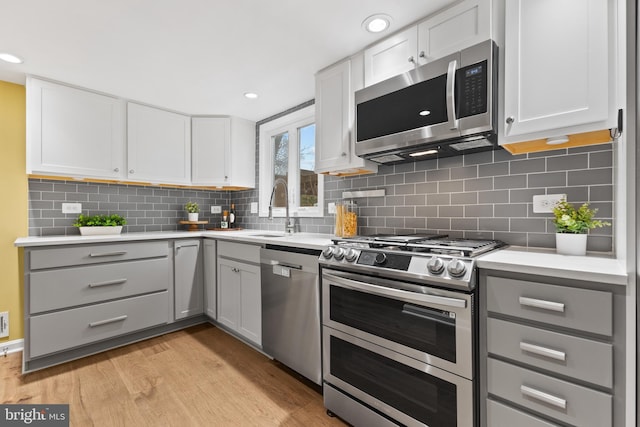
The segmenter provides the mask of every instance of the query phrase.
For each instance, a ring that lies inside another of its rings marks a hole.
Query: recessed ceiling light
[[[429,110],[423,110],[419,112],[419,115],[422,116],[427,116],[431,114],[431,111]]]
[[[254,99],[258,98],[258,94],[251,92],[248,92],[244,93],[244,96],[249,99]]]
[[[391,17],[385,14],[376,14],[370,16],[363,21],[362,26],[366,31],[373,33],[378,33],[384,31],[388,29],[391,23]]]
[[[18,64],[23,63],[23,59],[9,53],[2,52],[1,54],[0,52],[0,60],[11,63],[16,64]]]

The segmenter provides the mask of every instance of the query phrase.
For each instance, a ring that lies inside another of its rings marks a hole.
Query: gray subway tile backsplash
[[[613,143],[513,156],[502,149],[453,157],[380,167],[377,174],[352,177],[325,176],[325,213],[327,203],[339,200],[345,190],[385,189],[387,196],[355,200],[359,206],[359,234],[436,232],[456,237],[501,239],[510,245],[550,248],[555,246],[555,229],[550,219],[552,214],[533,213],[532,196],[540,194],[567,194],[568,201],[575,204],[589,202],[600,210],[596,217],[616,225],[613,216]],[[171,231],[185,229],[177,221],[186,217],[183,205],[190,200],[200,203],[202,219],[209,220],[208,227],[216,227],[220,220],[220,214],[210,214],[210,206],[218,205],[225,209],[235,202],[238,225],[244,228],[275,230],[283,229],[284,218],[277,218],[271,221],[250,212],[250,204],[259,200],[257,189],[233,192],[159,188],[142,186],[31,179],[29,183],[29,235],[78,234],[78,230],[70,225],[77,215],[61,214],[61,202],[82,202],[84,214],[107,213],[120,213],[129,220],[124,232]],[[299,231],[333,234],[334,215],[325,214],[324,218],[296,218]],[[588,250],[611,253],[613,249],[613,226],[591,231],[588,241]],[[260,125],[281,115],[257,123]]]

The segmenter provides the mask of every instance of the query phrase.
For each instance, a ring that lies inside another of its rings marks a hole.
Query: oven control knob
[[[387,258],[386,254],[384,253],[377,253],[374,260],[375,264],[380,265],[384,264],[386,262]]]
[[[356,260],[358,254],[356,250],[352,248],[348,249],[345,255],[345,259],[349,262],[352,262]]]
[[[466,270],[466,266],[465,266],[464,262],[458,259],[454,259],[449,262],[449,263],[447,267],[447,270],[452,277],[461,277],[465,274]]]
[[[428,261],[427,266],[428,271],[432,273],[433,274],[441,274],[444,270],[444,263],[441,258],[435,257],[433,257]]]
[[[337,260],[341,260],[344,258],[345,252],[343,248],[337,247],[338,248],[334,248],[333,255],[333,257]]]
[[[330,246],[328,247],[326,247],[322,252],[322,256],[323,254],[324,258],[329,259],[333,256],[334,248]]]

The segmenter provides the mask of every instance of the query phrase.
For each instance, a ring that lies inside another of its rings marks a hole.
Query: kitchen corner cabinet
[[[256,141],[255,122],[234,117],[195,117],[191,119],[192,125],[192,176],[191,181],[193,185],[227,187],[255,188],[255,145]]]
[[[167,325],[170,321],[171,295],[169,287],[171,282],[169,244],[166,240],[149,242],[92,244],[51,247],[26,248],[24,253],[25,275],[24,309],[25,317],[23,373],[60,363],[147,337],[147,331]]]
[[[197,315],[202,314],[204,309],[204,284],[203,257],[200,239],[189,239],[187,240],[179,240],[174,242],[174,319],[177,320]]]
[[[260,246],[223,241],[218,241],[218,260],[217,265],[218,269],[217,294],[217,321],[231,331],[260,347],[262,334],[260,260]]]
[[[504,131],[500,143],[508,150],[514,153],[519,152],[517,142],[542,140],[541,144],[548,149],[564,148],[568,145],[546,145],[553,143],[553,138],[585,133],[616,127],[617,109],[616,105],[617,55],[615,49],[617,38],[615,1],[609,0],[512,0],[505,3],[504,84]],[[610,141],[607,131],[603,137],[588,139],[586,143],[600,143]]]
[[[28,76],[26,81],[27,155],[27,174],[36,174],[118,179],[125,176],[125,166],[124,103],[116,98]]]
[[[480,270],[480,368],[482,427],[527,425],[534,426],[574,425],[584,427],[625,427],[625,336],[626,289],[617,289],[609,285],[525,274]]]
[[[371,161],[365,160],[355,155],[355,121],[354,112],[355,106],[354,95],[355,91],[363,87],[363,56],[360,54],[316,73],[316,149],[315,172],[339,175],[346,175],[377,172],[377,165]]]
[[[491,0],[463,0],[432,15],[424,20],[397,33],[368,48],[364,52],[364,68],[365,72],[364,85],[369,86],[394,76],[409,71],[414,68],[491,38]]]
[[[216,245],[216,241],[211,239],[203,239],[204,275],[204,300],[205,304],[204,311],[207,316],[212,319],[217,319],[217,266]]]
[[[169,184],[191,184],[191,117],[130,102],[127,105],[127,123],[128,159],[127,180]]]

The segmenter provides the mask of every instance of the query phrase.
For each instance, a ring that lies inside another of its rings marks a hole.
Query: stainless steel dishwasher
[[[267,245],[261,252],[262,310],[262,346],[265,353],[317,384],[321,386],[321,338],[320,299],[318,258],[320,251],[272,245]]]

